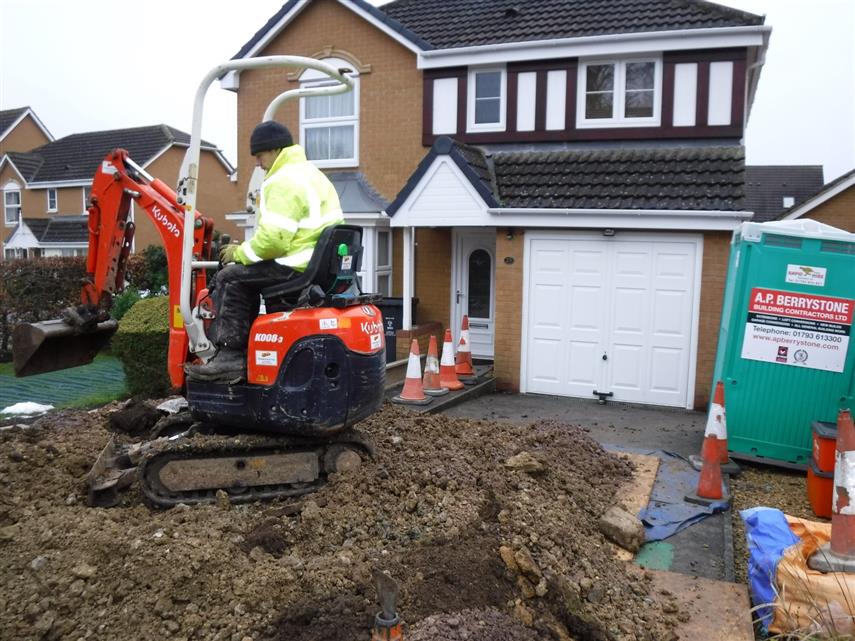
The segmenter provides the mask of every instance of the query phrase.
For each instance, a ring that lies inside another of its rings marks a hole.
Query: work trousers
[[[217,272],[210,290],[216,315],[209,329],[209,337],[217,347],[239,350],[246,350],[250,328],[259,312],[260,292],[264,289],[295,277],[298,273],[289,267],[281,265],[271,260],[248,265],[234,263],[228,264]]]

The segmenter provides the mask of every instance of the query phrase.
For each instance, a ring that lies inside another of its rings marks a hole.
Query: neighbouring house
[[[493,361],[498,386],[519,391],[694,408],[708,402],[732,229],[753,216],[745,201],[744,133],[771,34],[761,17],[699,0],[595,0],[568,2],[561,0],[398,0],[377,8],[361,0],[291,0],[241,48],[236,58],[282,54],[305,55],[352,68],[357,90],[336,98],[311,98],[283,107],[277,118],[291,127],[314,161],[333,176],[339,171],[356,172],[385,199],[394,239],[391,292],[403,297],[404,328],[414,331],[410,300],[418,298],[417,321],[438,321],[458,334],[463,314],[470,317],[473,356]],[[283,91],[319,81],[314,73],[264,71],[229,73],[221,83],[238,94],[238,137],[245,140],[269,102]],[[245,190],[253,163],[244,149],[237,180]]]
[[[86,255],[88,232],[85,222],[92,179],[99,164],[112,149],[125,148],[133,160],[150,174],[174,187],[190,139],[190,135],[166,125],[150,126],[75,134],[51,141],[25,151],[7,151],[0,159],[0,187],[4,194],[3,227],[3,257],[7,259],[57,255]],[[239,200],[235,183],[232,179],[234,168],[215,145],[203,141],[200,165],[201,188],[197,209],[216,220],[216,227],[233,234],[238,229],[224,218]],[[137,224],[133,250],[140,251],[149,245],[160,244],[160,236],[147,215],[132,204],[131,219]]]
[[[0,157],[8,151],[25,151],[51,142],[55,139],[30,107],[19,108],[0,111]]]
[[[807,199],[784,212],[780,215],[779,220],[792,220],[800,218],[809,218],[855,234],[855,168],[827,184]]]
[[[818,192],[823,186],[823,167],[819,165],[789,166],[759,165],[747,165],[745,172],[745,207],[753,213],[752,222],[764,222],[777,219],[783,212],[803,202]]]

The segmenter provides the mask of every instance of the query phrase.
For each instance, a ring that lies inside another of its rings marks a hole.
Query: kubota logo
[[[365,322],[361,323],[360,327],[362,331],[367,334],[371,334],[383,331],[383,324],[377,321],[371,322]]]
[[[177,225],[168,218],[157,205],[152,205],[152,213],[155,219],[171,233],[177,238],[180,237],[180,231]]]

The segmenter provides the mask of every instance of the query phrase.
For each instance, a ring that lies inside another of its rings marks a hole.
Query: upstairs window
[[[47,191],[47,211],[52,213],[57,211],[57,190],[50,187]]]
[[[4,197],[4,221],[7,226],[12,226],[17,225],[21,217],[21,191],[19,185],[13,181],[7,184],[3,189]]]
[[[470,72],[468,81],[467,130],[475,132],[480,131],[503,131],[505,127],[506,97],[506,75],[504,69],[478,69]]]
[[[328,96],[314,96],[300,99],[300,132],[302,144],[306,151],[307,157],[319,167],[353,167],[358,165],[359,115],[359,83],[357,74],[349,73],[355,84],[352,91]],[[329,80],[326,75],[308,68],[300,77],[301,88],[324,86],[333,86],[338,83]],[[352,68],[353,64],[335,58],[322,60],[336,68]]]
[[[583,63],[579,66],[579,86],[577,112],[578,127],[654,126],[660,124],[661,86],[661,62],[657,60],[626,60],[622,61],[594,61]]]

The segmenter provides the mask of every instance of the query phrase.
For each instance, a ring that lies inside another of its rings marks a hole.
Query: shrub
[[[172,390],[167,368],[167,358],[169,331],[169,313],[170,309],[168,297],[159,296],[139,300],[124,315],[112,340],[112,351],[122,362],[125,373],[128,392],[133,395],[142,395],[148,397],[156,397],[168,395]]]
[[[130,287],[114,297],[110,315],[117,320],[121,320],[134,304],[142,298],[139,291]]]

